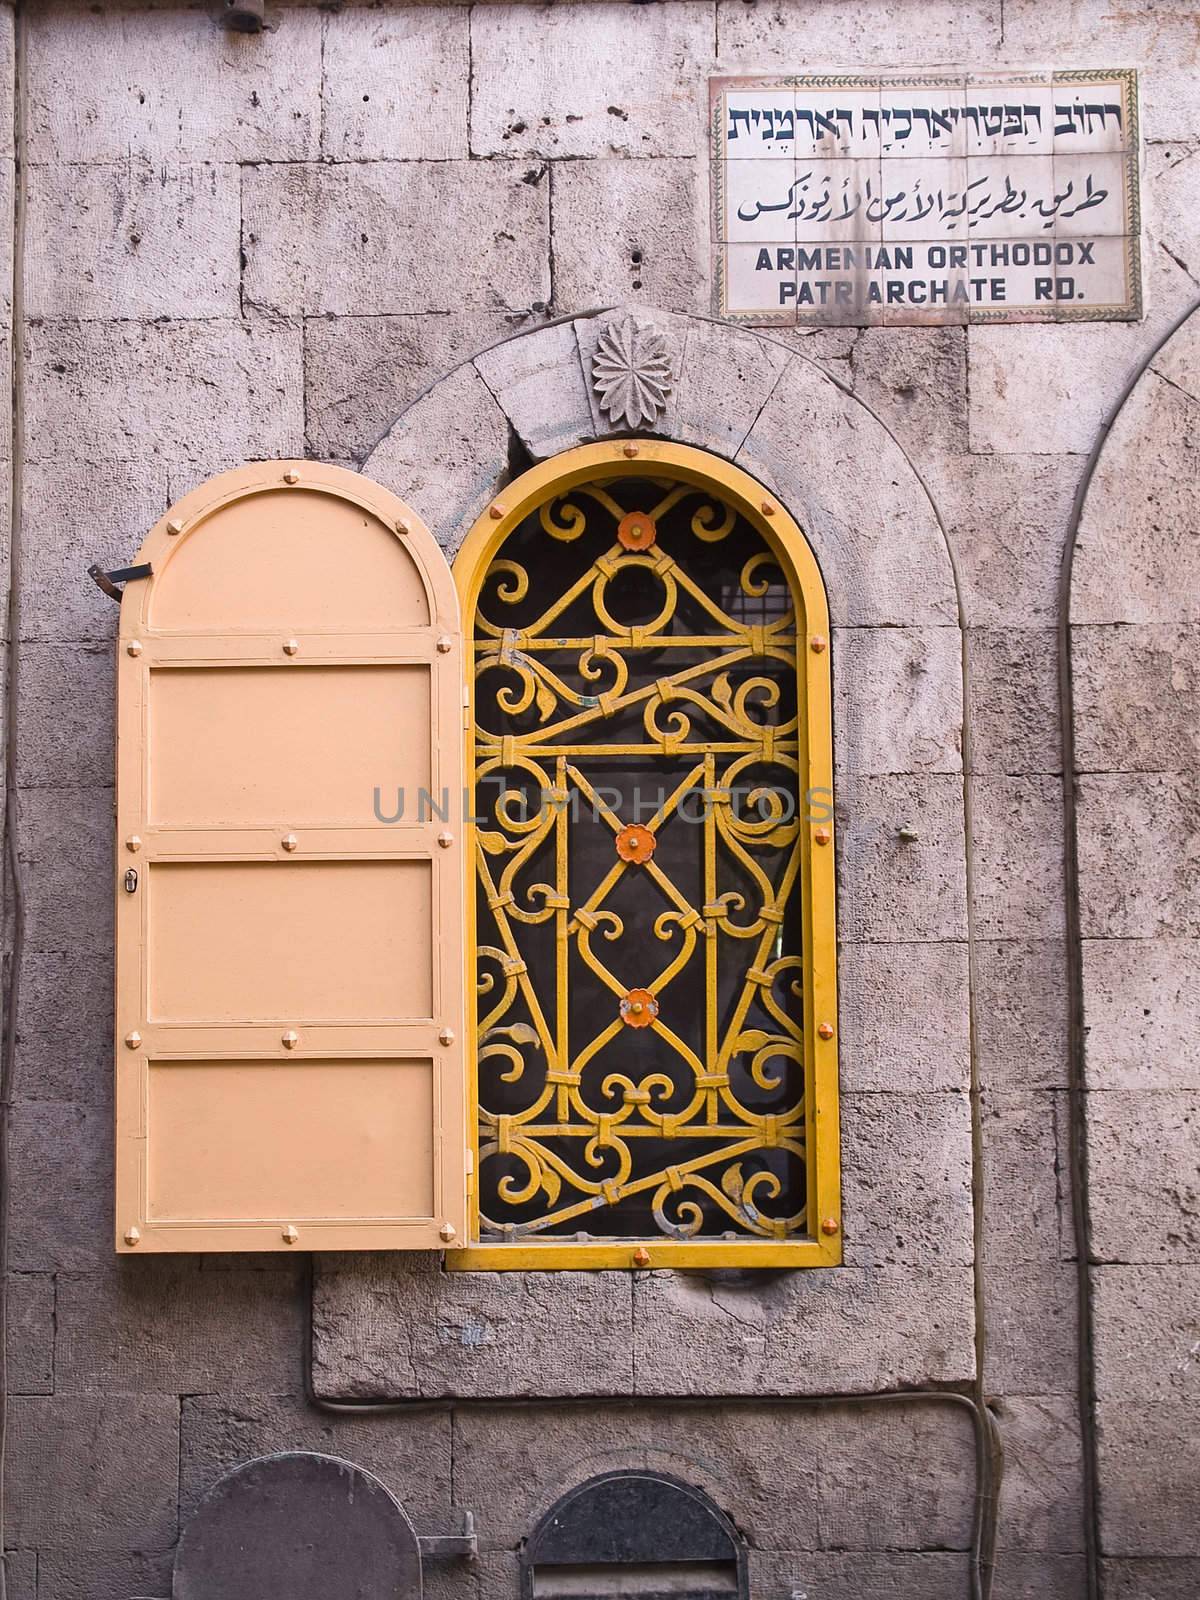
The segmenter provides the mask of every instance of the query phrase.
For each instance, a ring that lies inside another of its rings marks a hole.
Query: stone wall
[[[0,191],[12,216],[14,82],[23,202],[17,213],[15,504],[17,833],[26,907],[12,1150],[6,1539],[14,1600],[113,1600],[166,1595],[178,1522],[225,1467],[275,1448],[326,1449],[370,1467],[404,1500],[421,1532],[451,1531],[465,1508],[479,1518],[481,1561],[431,1569],[434,1595],[515,1596],[515,1547],[564,1487],[616,1465],[646,1461],[700,1483],[743,1527],[761,1600],[935,1600],[968,1594],[975,1475],[969,1419],[944,1403],[723,1408],[721,1395],[982,1386],[1004,1441],[996,1600],[1086,1595],[1088,1525],[1070,1164],[1068,937],[1057,652],[1061,570],[1086,469],[1118,400],[1200,294],[1200,18],[1188,0],[1116,8],[1097,0],[697,0],[655,4],[278,6],[262,36],[225,34],[212,7],[35,3],[0,15]],[[306,454],[360,468],[412,500],[450,548],[514,459],[552,455],[595,432],[577,358],[592,308],[620,303],[658,308],[682,332],[686,364],[671,433],[737,460],[775,490],[814,538],[836,614],[847,1267],[740,1289],[674,1273],[447,1277],[431,1259],[330,1257],[315,1266],[315,1387],[333,1397],[523,1394],[543,1406],[337,1417],[303,1398],[310,1287],[302,1263],[250,1257],[116,1261],[111,1252],[111,644],[117,612],[82,576],[86,564],[123,565],[172,498],[241,460]],[[1083,508],[1071,605],[1086,1010],[1092,1309],[1103,1581],[1119,1600],[1175,1600],[1200,1588],[1196,1453],[1195,948],[1195,331],[1159,350],[1111,433]],[[1145,317],[1142,323],[818,330],[766,339],[711,326],[702,112],[709,73],[961,66],[1136,66],[1142,83]],[[638,1397],[635,1407],[554,1405],[578,1391]],[[915,815],[922,842],[906,866],[894,829]],[[712,1399],[701,1414],[662,1400],[689,1385]]]

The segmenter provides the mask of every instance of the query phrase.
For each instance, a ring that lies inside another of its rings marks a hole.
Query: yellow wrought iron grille
[[[811,1052],[806,1050],[803,877],[812,820],[801,799],[806,638],[798,638],[792,589],[771,544],[732,501],[673,475],[600,472],[533,505],[494,552],[479,586],[473,622],[479,1236],[481,1241],[791,1241],[817,1232],[810,1224]]]

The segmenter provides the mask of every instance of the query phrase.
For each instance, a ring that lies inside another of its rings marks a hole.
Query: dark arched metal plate
[[[184,1528],[176,1554],[172,1590],[173,1600],[420,1600],[423,1591],[418,1539],[402,1507],[381,1482],[360,1468],[332,1456],[296,1452],[255,1459],[229,1473],[214,1486]]]

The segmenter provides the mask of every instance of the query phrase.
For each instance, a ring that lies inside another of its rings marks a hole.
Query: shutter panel
[[[421,521],[396,497],[350,471],[304,462],[249,465],[211,480],[175,506],[138,553],[154,574],[126,589],[118,652],[116,907],[117,1250],[126,1251],[439,1248],[466,1240],[467,1145],[464,1060],[462,645],[455,588],[442,553]]]

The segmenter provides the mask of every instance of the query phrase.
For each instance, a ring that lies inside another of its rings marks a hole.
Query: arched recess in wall
[[[957,594],[944,535],[925,488],[901,448],[871,412],[812,362],[763,336],[701,319],[657,314],[640,307],[629,315],[659,327],[672,348],[672,383],[661,413],[636,433],[691,444],[737,464],[774,495],[804,531],[827,589],[832,632],[835,760],[839,793],[838,930],[842,983],[840,1020],[846,1273],[831,1281],[829,1314],[874,1324],[892,1317],[920,1279],[930,1338],[899,1336],[889,1372],[907,1383],[974,1376],[974,1326],[967,913],[962,765],[962,657]],[[450,555],[520,469],[578,446],[622,436],[599,407],[591,365],[602,325],[621,311],[531,330],[452,370],[400,416],[364,462],[362,471],[395,491],[424,516]],[[695,1282],[682,1275],[663,1282],[679,1316],[694,1314]],[[873,1265],[890,1269],[872,1277],[870,1306],[856,1273]],[[937,1272],[930,1273],[930,1236],[936,1237]]]
[[[1069,753],[1073,753],[1083,1083],[1086,1116],[1087,1196],[1100,1540],[1116,1585],[1120,1563],[1150,1554],[1200,1555],[1200,1494],[1194,1474],[1158,1470],[1161,1462],[1179,1463],[1200,1428],[1200,1405],[1176,1393],[1166,1365],[1125,1359],[1132,1323],[1153,1311],[1163,1353],[1189,1343],[1200,1238],[1194,1195],[1200,1185],[1200,1059],[1195,1020],[1200,974],[1200,874],[1196,861],[1200,819],[1200,310],[1195,310],[1156,351],[1124,401],[1096,459],[1080,513],[1070,576],[1067,625],[1073,713]],[[1157,1508],[1152,1524],[1145,1517],[1148,1483]]]

